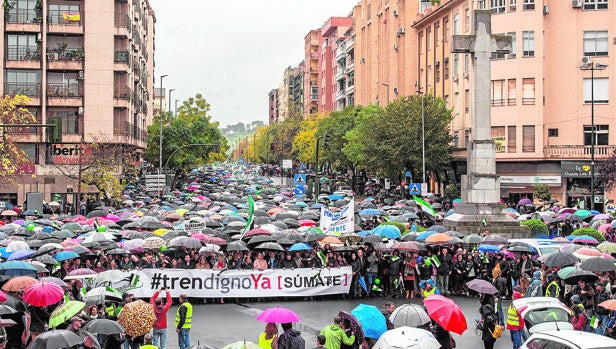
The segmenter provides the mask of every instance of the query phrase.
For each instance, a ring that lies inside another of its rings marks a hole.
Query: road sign
[[[411,172],[410,171],[406,171],[405,173],[405,177],[411,177]]]
[[[421,195],[421,183],[409,183],[409,191],[410,195]]]
[[[296,185],[294,191],[294,195],[305,195],[305,186],[303,185]]]
[[[421,195],[423,196],[427,196],[428,192],[428,187],[427,183],[421,183]]]
[[[307,184],[306,183],[306,174],[295,174],[294,177],[294,182],[296,186],[303,185]]]
[[[285,159],[282,161],[282,165],[283,169],[291,169],[292,167],[292,160],[288,159]]]

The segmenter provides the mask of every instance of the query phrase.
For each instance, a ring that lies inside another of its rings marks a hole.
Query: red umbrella
[[[308,227],[312,226],[316,226],[316,222],[312,220],[308,219],[302,219],[304,220],[299,220],[300,225],[303,226],[308,226]]]
[[[452,300],[440,295],[432,295],[424,299],[424,304],[430,317],[446,330],[454,332],[461,335],[467,328],[467,321],[460,307]]]
[[[25,289],[23,297],[24,301],[29,304],[33,306],[37,306],[41,307],[48,306],[54,304],[58,302],[63,298],[64,294],[62,288],[56,284],[51,282],[37,282]]]
[[[272,235],[272,233],[264,229],[257,228],[257,229],[250,230],[248,231],[244,234],[244,238],[247,238],[260,235]]]

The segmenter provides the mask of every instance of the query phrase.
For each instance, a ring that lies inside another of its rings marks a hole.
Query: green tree
[[[0,133],[2,136],[2,142],[0,142],[0,182],[9,182],[16,179],[15,175],[20,175],[26,173],[26,169],[31,163],[23,149],[14,141],[13,133],[20,133],[23,128],[21,127],[10,128],[0,128]],[[0,123],[5,125],[10,124],[25,124],[36,123],[36,117],[24,107],[29,101],[28,97],[19,95],[12,97],[7,95],[0,98]]]
[[[290,158],[296,158],[297,154],[293,152],[293,140],[298,133],[303,119],[302,115],[298,113],[289,116],[284,120],[268,127],[267,139],[269,142],[270,152],[268,158],[269,162],[280,163],[283,159]]]
[[[534,197],[540,200],[545,203],[545,202],[550,200],[551,198],[551,193],[548,185],[546,184],[539,184],[535,186],[535,190]]]
[[[345,143],[340,149],[349,163],[353,164],[354,168],[362,167],[366,167],[366,163],[367,155],[369,151],[363,138],[365,134],[370,133],[370,129],[367,129],[368,120],[372,119],[378,114],[382,112],[382,108],[375,105],[370,105],[360,109],[355,116],[353,122],[353,127],[345,132],[344,137]]]

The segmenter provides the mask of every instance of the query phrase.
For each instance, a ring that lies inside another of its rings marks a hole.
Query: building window
[[[464,148],[467,148],[470,142],[470,130],[466,129],[464,135]]]
[[[466,32],[468,32],[470,31],[471,21],[470,11],[469,8],[465,8],[465,28]]]
[[[558,129],[556,128],[549,128],[548,131],[548,137],[558,137]]]
[[[430,51],[432,50],[430,38],[431,38],[431,28],[427,27],[429,28],[426,28],[426,51]]]
[[[454,60],[453,75],[456,79],[458,77],[459,71],[459,54],[455,53],[454,56]]]
[[[535,35],[534,31],[523,31],[523,56],[526,57],[534,57],[535,53]]]
[[[465,54],[464,57],[464,73],[468,73],[470,69],[470,56],[469,54]]]
[[[501,80],[492,80],[491,101],[491,106],[504,106],[505,104],[504,91],[505,80],[503,79]]]
[[[434,38],[435,44],[437,47],[440,46],[440,37],[439,39],[440,29],[438,22],[434,27]]]
[[[8,34],[7,37],[7,45],[6,60],[40,60],[41,56],[38,49],[37,38],[37,34]]]
[[[523,9],[526,10],[534,10],[535,8],[535,0],[523,0]]]
[[[535,152],[535,126],[533,125],[524,125],[523,128],[523,138],[522,151],[525,152]]]
[[[455,14],[454,16],[453,25],[453,35],[457,35],[460,34],[459,29],[459,14]]]
[[[517,135],[516,130],[517,130],[516,126],[508,126],[507,129],[508,134],[507,135],[507,152],[513,153],[517,152]]]
[[[608,56],[608,31],[584,31],[583,38],[584,56]]]
[[[505,0],[490,0],[491,4],[491,12],[494,14],[500,13],[504,13],[505,11]]]
[[[34,98],[40,98],[40,88],[41,74],[40,70],[15,70],[7,69],[5,72],[5,85],[4,94],[13,95],[19,94]]]
[[[523,84],[523,89],[522,104],[525,105],[534,105],[535,103],[535,79],[533,78],[525,78],[522,80]]]
[[[509,79],[507,83],[508,93],[507,105],[510,106],[514,106],[516,105],[517,97],[517,91],[516,93],[517,85],[517,80],[515,79]]]
[[[80,20],[67,20],[65,14],[68,13],[80,13],[80,5],[56,4],[50,4],[48,11],[48,24],[57,25],[80,25]]]
[[[478,3],[477,8],[482,10],[486,9],[486,0],[478,0],[477,5]]]
[[[70,110],[49,111],[48,118],[49,119],[56,117],[60,117],[62,121],[62,134],[79,134],[80,127],[79,126],[79,119],[78,111],[74,109]]]
[[[585,78],[583,83],[584,87],[584,103],[591,103],[594,98],[594,103],[609,103],[609,78],[594,78],[594,88],[592,83],[593,79]]]
[[[517,0],[509,0],[509,12],[515,12],[516,10],[516,6]]]
[[[491,128],[491,137],[495,144],[495,148],[497,153],[504,153],[505,151],[505,126],[494,126],[492,127]]]
[[[440,82],[440,75],[441,73],[440,62],[436,62],[435,67],[435,81],[436,83]]]
[[[608,145],[609,131],[609,125],[595,125],[595,145]],[[592,139],[592,125],[584,125],[584,145],[591,145]]]
[[[590,10],[607,9],[608,7],[608,0],[584,0],[584,9],[586,10]]]
[[[505,53],[497,52],[491,52],[491,59],[504,59],[505,57]],[[500,34],[498,35],[502,35],[504,34]]]
[[[38,164],[39,163],[38,158],[38,148],[37,144],[33,143],[18,143],[17,146],[23,150],[25,154],[27,159],[34,164]]]
[[[516,58],[516,49],[517,51],[516,44],[516,32],[508,32],[507,35],[511,37],[511,51],[508,55],[508,58]]]
[[[23,24],[28,23],[39,23],[43,20],[39,16],[43,14],[38,10],[36,8],[37,0],[21,0],[19,1],[11,1],[12,8],[7,8],[5,14],[5,20],[9,23],[19,23]]]
[[[459,147],[459,131],[454,131],[453,142],[454,143],[453,145],[454,149],[458,149]]]
[[[446,58],[444,60],[444,68],[443,70],[444,74],[444,78],[445,80],[449,79],[449,60],[450,59]]]
[[[444,36],[443,40],[444,42],[448,42],[449,41],[450,31],[448,17],[445,17],[443,20],[443,28],[444,28],[443,32]]]
[[[464,97],[465,101],[465,112],[468,113],[470,109],[471,100],[470,95],[470,90],[466,88]]]

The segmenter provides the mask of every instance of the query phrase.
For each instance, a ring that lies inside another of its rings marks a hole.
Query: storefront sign
[[[92,152],[86,145],[76,144],[51,144],[47,146],[47,163],[59,165],[75,165],[80,163],[87,163],[89,156]]]
[[[495,152],[498,153],[504,153],[505,151],[505,137],[503,136],[499,136],[497,137],[493,137],[492,140],[494,141],[495,145]]]
[[[348,293],[351,285],[352,271],[350,267],[328,268],[270,269],[262,271],[252,270],[226,270],[222,271],[202,269],[146,269],[132,272],[133,276],[128,276],[126,282],[130,282],[134,285],[128,288],[117,285],[117,289],[129,290],[138,298],[148,298],[163,287],[170,292],[173,297],[177,297],[183,293],[190,297],[201,298],[215,298],[226,297],[233,298],[284,297],[299,297]]]
[[[561,161],[561,176],[564,178],[591,178],[591,164],[589,160],[588,162],[582,161]]]
[[[501,184],[540,184],[557,185],[561,185],[561,176],[500,176],[500,180]]]

